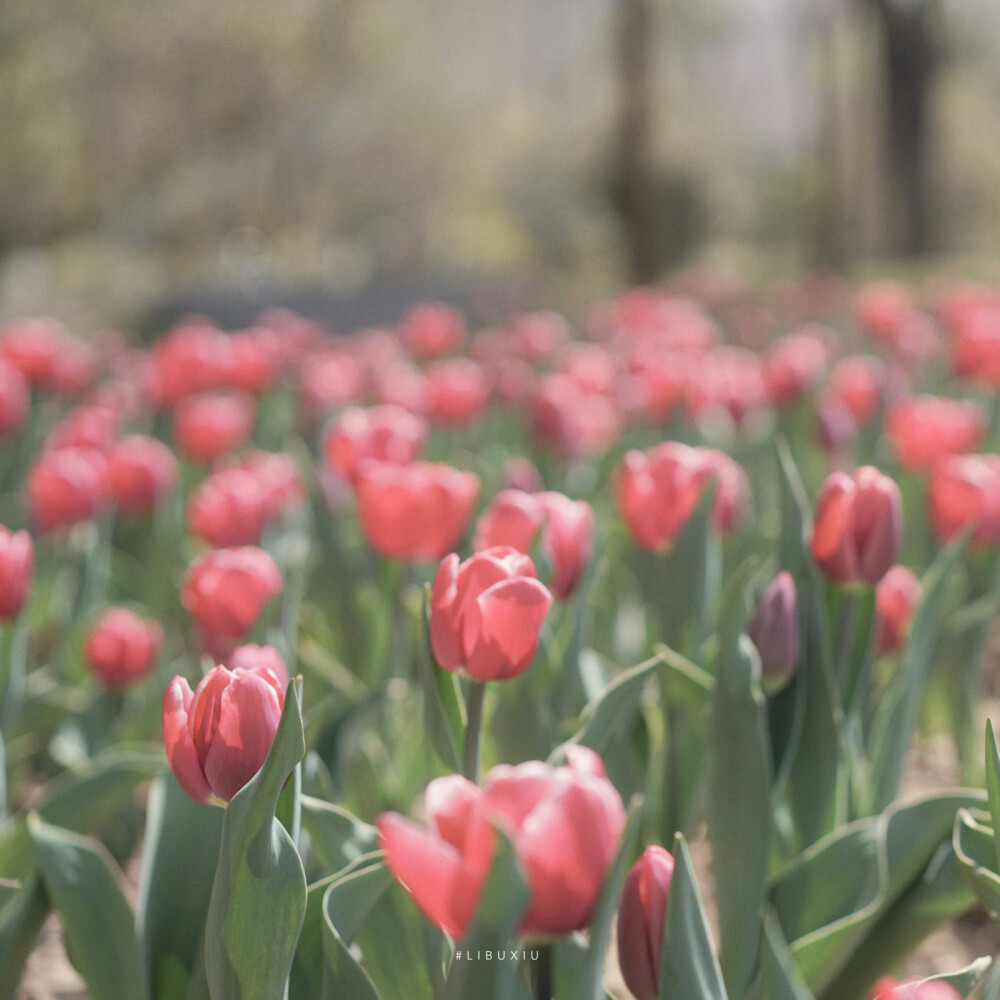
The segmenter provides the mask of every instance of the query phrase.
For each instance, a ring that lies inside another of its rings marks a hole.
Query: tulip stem
[[[467,723],[465,737],[463,774],[472,782],[478,782],[483,711],[486,683],[482,681],[470,680],[466,697]]]
[[[858,593],[855,589],[851,588],[845,592],[841,609],[839,634],[837,642],[837,648],[835,665],[836,669],[836,676],[841,687],[841,693],[846,700],[848,693],[847,689],[849,681],[848,674],[848,662],[853,641],[858,600]]]
[[[533,1000],[552,1000],[553,988],[552,965],[552,946],[544,944],[537,948],[538,958],[532,965],[532,994]]]

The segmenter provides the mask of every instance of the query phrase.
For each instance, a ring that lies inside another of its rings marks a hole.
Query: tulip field
[[[225,331],[203,317],[187,317],[145,345],[118,332],[81,336],[50,318],[23,319],[0,328],[0,1000],[42,1000],[51,944],[92,1000],[997,1000],[1000,959],[973,951],[954,968],[920,961],[922,942],[939,929],[1000,920],[1000,753],[986,709],[1000,688],[1000,289],[947,279],[855,285],[814,276],[757,291],[701,276],[665,289],[634,288],[569,318],[545,309],[477,320],[444,303],[419,303],[389,328],[334,332],[288,311],[266,310],[251,328]],[[946,747],[956,780],[929,789],[913,774],[913,758],[932,742]]]

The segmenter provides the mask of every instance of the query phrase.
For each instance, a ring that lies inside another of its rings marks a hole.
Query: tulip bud
[[[617,935],[619,964],[625,983],[638,1000],[655,1000],[658,995],[660,959],[667,903],[674,867],[674,858],[668,851],[657,845],[648,846],[628,874],[623,889],[618,916]]]
[[[193,534],[216,547],[230,547],[244,545],[255,545],[260,542],[265,520],[264,497],[255,477],[249,472],[235,467],[221,470],[209,476],[195,488],[189,499],[186,510],[187,525]]]
[[[200,626],[207,644],[214,652],[237,644],[255,624],[265,606],[283,588],[283,579],[276,563],[266,551],[252,546],[213,550],[196,559],[187,570],[181,593],[182,604]]]
[[[127,608],[109,608],[91,628],[84,643],[84,659],[91,671],[105,686],[113,688],[124,687],[139,679],[149,672],[155,661],[163,635],[161,626],[154,620],[144,620]]]
[[[931,525],[937,537],[944,541],[950,540],[968,526],[973,526],[971,541],[979,545],[992,545],[1000,541],[1000,457],[993,455],[960,455],[941,459],[932,467],[928,488],[928,502]]]
[[[454,552],[441,563],[433,584],[429,624],[431,645],[436,660],[443,669],[464,674],[479,681],[502,680],[516,676],[526,670],[536,655],[543,620],[552,602],[552,595],[536,578],[532,559],[510,547],[496,547],[477,553],[462,564]]]
[[[915,981],[901,982],[893,977],[886,976],[879,979],[873,986],[866,1000],[961,1000],[961,995],[948,983],[941,981]]]
[[[461,347],[466,337],[466,325],[462,313],[454,307],[444,303],[424,302],[413,306],[399,325],[403,342],[413,357],[425,359],[452,353]]]
[[[174,488],[178,475],[177,460],[169,447],[157,439],[141,435],[131,435],[121,439],[114,444],[109,454],[109,480],[111,496],[119,510],[132,514],[139,514],[151,512]]]
[[[327,464],[346,480],[354,482],[359,463],[367,458],[398,465],[407,465],[415,461],[423,450],[429,428],[424,418],[391,403],[369,408],[352,407],[343,411],[324,437],[323,449]]]
[[[791,678],[797,668],[800,643],[796,585],[789,571],[781,571],[765,590],[747,628],[747,634],[757,648],[761,658],[764,690],[775,691]]]
[[[31,536],[25,531],[13,531],[0,524],[0,621],[12,619],[18,615],[23,605],[31,583],[34,564],[34,550]]]
[[[83,447],[72,447],[51,451],[43,451],[32,466],[26,483],[27,505],[32,519],[43,532],[92,519],[98,514],[108,498],[108,465],[104,454],[95,448]]]
[[[193,692],[185,677],[175,677],[166,690],[163,705],[163,730],[167,756],[178,783],[191,798],[199,802],[208,802],[213,796],[228,803],[263,766],[276,733],[284,702],[284,691],[275,675],[265,667],[230,670],[220,665],[210,671]]]
[[[831,579],[841,583],[863,583],[874,585],[883,577],[893,563],[899,548],[902,526],[901,496],[896,482],[867,465],[850,474],[835,472],[824,483],[817,502],[812,542],[812,552],[821,570]]]
[[[886,419],[887,434],[901,466],[909,470],[928,470],[936,460],[944,456],[974,451],[978,446],[986,429],[986,415],[975,403],[932,396],[921,396],[902,401],[891,408]]]
[[[890,569],[876,587],[876,613],[877,619],[875,645],[878,654],[893,652],[902,647],[914,613],[922,598],[922,587],[914,573],[908,567],[897,565]]]
[[[482,415],[488,403],[489,392],[483,369],[470,358],[455,358],[437,362],[428,368],[426,386],[426,412],[429,419],[436,424],[450,426],[459,426],[469,423]]]

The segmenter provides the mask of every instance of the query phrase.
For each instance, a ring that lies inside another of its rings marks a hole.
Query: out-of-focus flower
[[[510,547],[502,546],[480,551],[461,564],[457,554],[452,553],[443,560],[435,577],[430,606],[429,626],[431,646],[438,664],[444,669],[454,672],[459,671],[476,680],[491,681],[508,679],[522,673],[531,664],[537,651],[541,627],[552,600],[551,593],[537,580],[531,558]]]
[[[34,564],[34,549],[31,537],[26,530],[13,531],[0,524],[0,621],[12,619],[18,615],[23,605],[31,584]]]
[[[403,466],[368,459],[357,467],[355,481],[358,518],[365,537],[375,550],[387,557],[410,561],[439,559],[456,547],[470,520],[479,495],[480,481],[474,473],[461,471],[443,463],[418,462]]]
[[[578,380],[564,373],[556,372],[545,376],[538,382],[532,402],[533,430],[538,437],[555,449],[562,458],[570,459],[585,455],[598,455],[608,450],[617,439],[622,427],[623,413],[616,399],[603,393],[584,390]]]
[[[280,339],[273,331],[265,327],[253,327],[230,334],[230,356],[229,369],[225,382],[230,387],[258,396],[270,388],[275,381],[281,366],[282,354]]]
[[[260,542],[266,518],[263,493],[253,474],[243,469],[234,467],[217,471],[200,483],[191,494],[186,509],[187,525],[191,532],[211,545],[221,548],[256,544]]]
[[[858,427],[866,425],[875,415],[882,400],[887,377],[886,367],[880,359],[872,356],[862,355],[846,358],[839,362],[833,370],[830,383],[830,394],[845,403]]]
[[[0,358],[0,438],[17,429],[22,425],[28,413],[30,405],[29,383],[22,373],[12,365]]]
[[[232,344],[229,337],[209,320],[201,317],[190,317],[182,320],[157,341],[152,353],[151,390],[155,401],[162,406],[172,407],[188,396],[222,388],[228,383],[232,369]]]
[[[900,329],[905,325],[916,310],[910,289],[902,283],[886,280],[871,282],[861,287],[855,296],[854,309],[856,319],[860,327],[877,339],[891,343]]]
[[[190,565],[185,577],[181,594],[182,604],[200,627],[207,644],[213,652],[237,645],[256,622],[267,603],[282,590],[284,581],[274,560],[265,550],[251,546],[233,548],[214,549],[201,556]]]
[[[462,348],[466,335],[465,320],[459,310],[447,304],[434,302],[424,302],[412,307],[400,323],[400,331],[404,345],[412,356],[419,359],[427,359],[453,353]]]
[[[155,438],[143,435],[129,435],[115,442],[108,453],[109,485],[112,500],[120,510],[130,514],[139,514],[151,512],[175,487],[178,476],[178,465],[175,456],[167,445]]]
[[[491,822],[503,827],[512,840],[518,861],[528,883],[530,902],[517,931],[525,937],[554,937],[579,929],[589,922],[609,868],[618,849],[625,818],[621,797],[606,777],[602,761],[591,750],[578,746],[569,749],[567,766],[555,767],[538,761],[494,768],[487,776],[482,789],[457,775],[436,779],[428,787],[424,798],[430,826],[426,829],[395,813],[385,813],[376,821],[389,870],[400,881],[428,919],[457,940],[464,936],[472,919],[493,860],[497,836]]]
[[[673,855],[656,844],[646,848],[627,876],[623,889],[618,915],[617,936],[619,966],[626,984],[637,1000],[657,1000],[659,986],[660,953],[662,947],[666,911],[674,867]]]
[[[107,451],[118,432],[120,422],[119,415],[112,407],[104,405],[83,404],[74,408],[52,428],[45,441],[45,448],[52,450],[71,447],[89,447]]]
[[[429,826],[424,828],[395,813],[385,813],[378,818],[377,825],[388,868],[429,920],[456,940],[463,938],[475,912],[493,860],[496,842],[496,831],[489,820],[482,790],[459,774],[433,779],[425,791],[424,806]]]
[[[301,402],[305,411],[312,417],[318,417],[328,413],[333,409],[358,402],[362,396],[367,378],[363,363],[345,348],[328,348],[305,355],[299,367],[298,376]]]
[[[877,621],[875,643],[876,651],[881,654],[895,651],[903,646],[914,613],[922,598],[922,586],[913,571],[902,565],[892,566],[877,586],[875,591]]]
[[[748,349],[728,347],[716,349],[704,355],[696,364],[685,385],[685,401],[689,414],[699,416],[713,410],[724,410],[738,426],[751,414],[763,409],[768,401],[763,364],[759,356]]]
[[[700,447],[693,448],[677,442],[665,442],[646,451],[631,450],[624,457],[618,471],[617,492],[619,509],[637,544],[651,550],[664,550],[671,545],[695,509],[708,483],[713,482],[715,491],[712,512],[713,524],[718,531],[730,530],[744,517],[749,505],[749,486],[743,469],[727,455],[716,450]]]
[[[944,458],[932,465],[928,488],[928,503],[931,526],[936,536],[944,542],[953,538],[967,526],[973,526],[972,541],[981,545],[992,545],[1000,541],[1000,457],[993,455],[957,455]]]
[[[107,687],[116,688],[125,687],[146,675],[153,667],[163,636],[162,628],[157,621],[140,617],[126,608],[116,607],[107,610],[91,628],[85,640],[83,650],[85,662],[94,675]]]
[[[28,509],[33,522],[44,532],[90,519],[98,514],[108,500],[108,463],[102,451],[93,448],[73,447],[63,449],[43,451],[31,467],[26,484],[26,496]]]
[[[499,765],[488,774],[483,787],[489,815],[511,835],[517,858],[528,884],[531,903],[519,922],[519,932],[526,937],[553,937],[583,928],[589,923],[608,871],[616,855],[626,819],[621,796],[607,778],[600,756],[580,745],[568,749],[566,766],[554,767],[534,760],[517,766]]]
[[[0,358],[19,370],[32,383],[63,395],[71,395],[79,392],[91,382],[94,374],[94,357],[92,351],[66,331],[62,324],[52,319],[40,318],[16,321],[0,331]]]
[[[176,676],[165,691],[162,716],[165,746],[171,767],[181,787],[194,801],[207,802],[213,797],[229,802],[263,766],[276,733],[284,701],[284,691],[275,675],[265,666],[232,670],[220,665],[212,669],[193,691],[185,678]]]
[[[853,444],[858,435],[858,426],[850,409],[842,399],[836,396],[828,396],[817,404],[817,434],[820,445],[828,452],[841,452]]]
[[[328,465],[346,480],[353,482],[360,462],[367,459],[405,466],[416,460],[422,452],[430,428],[424,418],[395,405],[385,404],[369,408],[352,407],[343,411],[330,427],[324,439],[323,450]]]
[[[831,332],[824,327],[811,326],[803,328],[779,340],[768,353],[764,361],[764,376],[769,400],[776,406],[786,406],[805,396],[819,381],[827,365],[829,354],[825,343]]]
[[[902,982],[890,975],[879,979],[873,986],[866,1000],[961,1000],[961,995],[948,983],[941,981],[922,981],[914,980]]]
[[[800,645],[797,592],[794,580],[789,571],[783,570],[774,578],[765,590],[747,627],[747,633],[760,653],[763,678],[764,690],[775,690],[789,680],[797,668]]]
[[[874,585],[881,580],[895,560],[899,547],[902,528],[902,505],[899,489],[894,480],[869,465],[850,473],[837,472],[826,478],[817,501],[811,550],[821,570],[831,579],[841,583],[863,583]]]
[[[952,363],[954,371],[960,376],[983,383],[993,388],[1000,388],[1000,296],[987,292],[965,296],[963,301],[953,301],[947,311],[952,334]]]
[[[927,470],[938,459],[945,456],[971,452],[979,445],[986,428],[986,417],[981,408],[971,401],[963,401],[934,396],[919,396],[899,402],[890,408],[886,424],[887,434],[898,459],[903,468],[910,470]]]
[[[177,405],[174,415],[174,438],[177,449],[191,461],[208,463],[228,454],[244,445],[252,433],[256,414],[254,398],[245,393],[231,393],[202,393],[186,397]]]
[[[224,665],[232,671],[242,670],[248,672],[261,669],[267,669],[277,679],[280,690],[284,691],[287,687],[289,680],[286,666],[280,653],[273,646],[250,643],[238,646],[229,655]]]
[[[426,415],[433,423],[449,426],[463,425],[480,417],[486,409],[489,394],[486,380],[482,368],[473,360],[466,358],[455,358],[437,362],[428,368],[426,374]]]

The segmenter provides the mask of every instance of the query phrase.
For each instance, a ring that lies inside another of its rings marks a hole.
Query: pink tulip
[[[930,522],[935,535],[943,541],[950,540],[968,526],[973,526],[972,542],[979,545],[992,545],[1000,541],[1000,457],[993,455],[957,455],[943,458],[932,466],[928,489],[928,501]]]
[[[961,995],[950,985],[942,981],[915,981],[901,982],[893,977],[887,976],[879,979],[873,986],[866,1000],[961,1000]]]
[[[109,608],[91,628],[84,643],[84,660],[91,671],[105,686],[113,688],[124,687],[145,676],[153,667],[163,636],[162,626],[154,620],[143,619],[125,607]]]
[[[630,871],[624,884],[618,916],[617,935],[619,965],[626,984],[638,1000],[657,1000],[659,985],[660,954],[663,941],[666,910],[674,866],[673,856],[659,845],[648,846]]]
[[[928,470],[937,459],[950,455],[971,452],[977,448],[986,429],[986,415],[975,403],[933,396],[920,396],[902,401],[891,407],[887,416],[886,430],[894,451],[902,467],[909,470]]]
[[[344,479],[354,482],[359,464],[367,458],[398,465],[407,465],[415,461],[422,452],[429,430],[427,420],[391,403],[369,408],[352,407],[343,411],[331,426],[324,439],[323,448],[327,464]]]
[[[914,572],[905,566],[897,565],[890,569],[876,587],[876,629],[875,648],[878,653],[892,652],[902,647],[914,613],[922,598],[922,587]]]
[[[233,393],[201,393],[184,398],[177,406],[174,416],[174,437],[178,451],[192,461],[208,463],[228,454],[243,446],[252,434],[256,413],[256,405],[252,395]]]
[[[108,499],[108,463],[102,451],[88,447],[73,447],[57,450],[43,451],[32,466],[26,483],[27,505],[33,521],[44,532],[92,519],[101,511]]]
[[[130,514],[139,514],[151,512],[173,489],[177,482],[178,466],[176,458],[167,445],[157,439],[143,435],[131,435],[118,440],[109,451],[109,481],[112,500],[120,510]]]
[[[220,665],[210,671],[193,692],[185,677],[175,677],[166,690],[163,705],[163,732],[168,759],[179,784],[193,800],[207,803],[213,796],[227,802],[246,785],[262,766],[270,749],[279,722],[284,701],[284,691],[275,675],[263,665],[251,670],[238,669],[230,670]]]
[[[0,621],[13,619],[19,614],[30,588],[34,565],[34,549],[31,537],[27,531],[13,531],[0,524]]]
[[[0,438],[18,429],[23,423],[29,411],[30,403],[29,383],[22,373],[15,367],[0,358]]]

